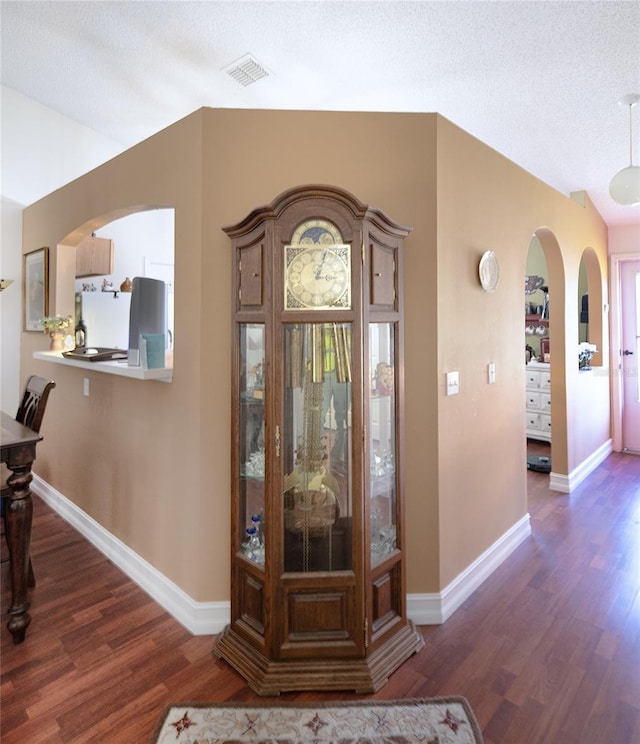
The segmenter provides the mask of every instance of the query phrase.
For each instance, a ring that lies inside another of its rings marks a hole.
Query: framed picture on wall
[[[23,255],[23,291],[24,331],[43,332],[42,318],[48,314],[48,248],[44,247]]]

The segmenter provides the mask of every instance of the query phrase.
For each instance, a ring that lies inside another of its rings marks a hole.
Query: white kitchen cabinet
[[[550,364],[537,362],[532,362],[526,366],[526,434],[528,438],[546,441],[551,441],[551,389]]]

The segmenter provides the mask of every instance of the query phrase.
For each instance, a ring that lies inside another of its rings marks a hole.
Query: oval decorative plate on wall
[[[482,255],[479,265],[479,274],[480,282],[484,290],[488,292],[493,292],[498,285],[500,273],[498,261],[494,252],[489,250]]]

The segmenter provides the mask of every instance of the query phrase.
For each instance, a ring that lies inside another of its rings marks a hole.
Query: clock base
[[[352,659],[301,659],[282,661],[275,661],[267,659],[228,626],[223,631],[213,651],[216,656],[226,661],[244,678],[253,691],[262,696],[271,696],[290,691],[353,691],[357,694],[375,693],[387,683],[389,676],[408,659],[424,647],[424,638],[412,621],[407,621],[403,627],[366,658]]]

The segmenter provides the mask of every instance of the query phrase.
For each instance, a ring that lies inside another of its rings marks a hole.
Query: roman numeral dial
[[[301,224],[295,231],[290,245],[285,246],[285,309],[351,309],[351,285],[350,246],[343,243],[340,233],[333,224],[323,220],[312,220]]]

